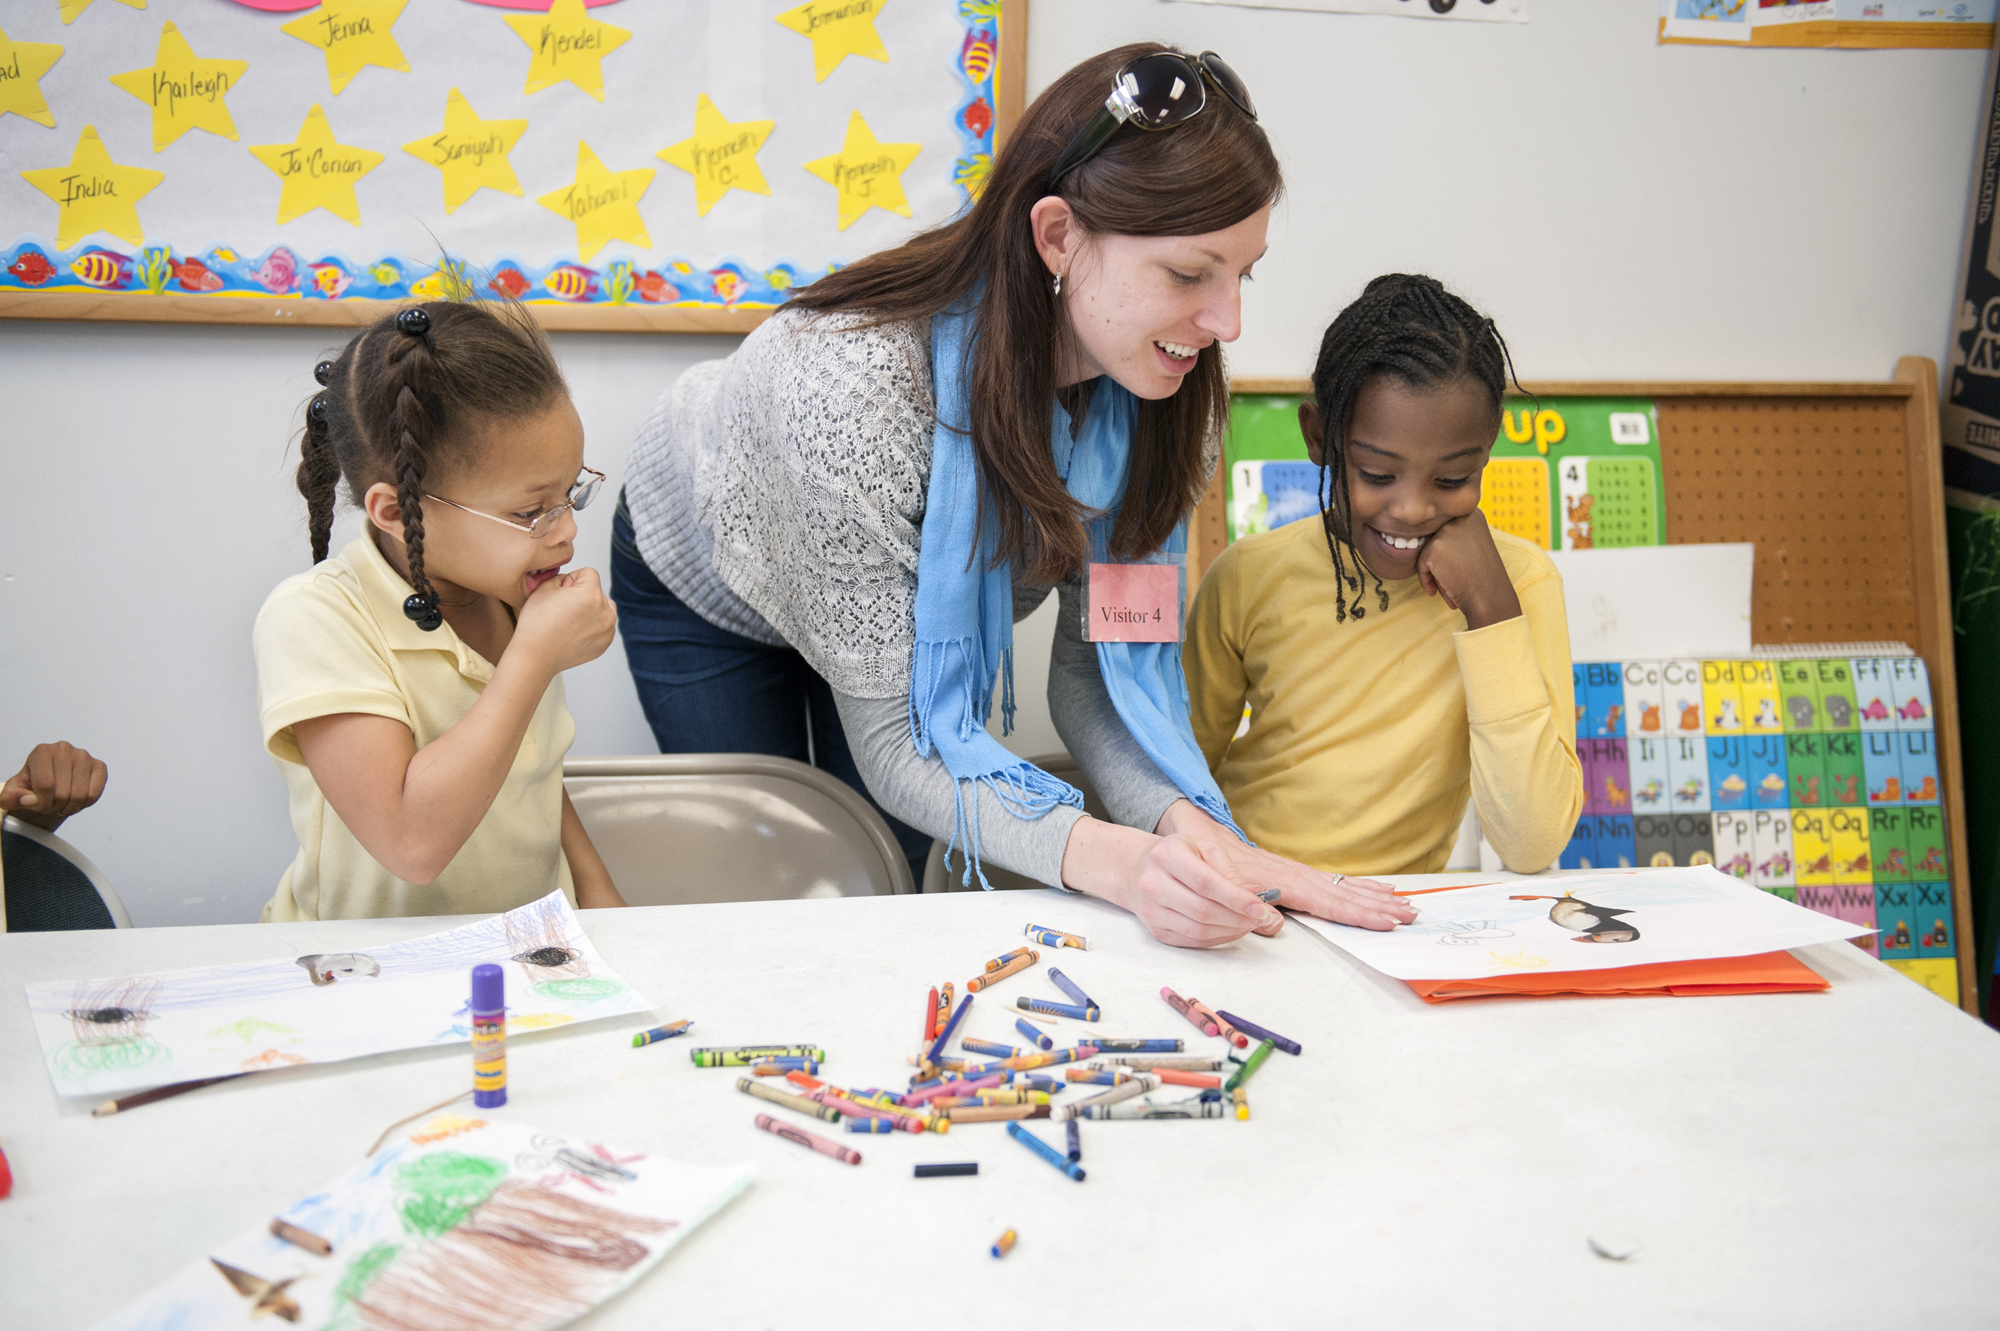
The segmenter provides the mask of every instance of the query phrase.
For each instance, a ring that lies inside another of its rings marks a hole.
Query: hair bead
[[[395,317],[395,326],[398,331],[410,336],[419,337],[427,335],[431,329],[431,319],[427,311],[417,306],[399,312]]]
[[[310,400],[307,409],[307,414],[310,421],[316,425],[324,426],[327,419],[328,408],[324,396],[316,396]]]
[[[329,360],[324,360],[316,364],[314,371],[315,380],[322,386],[327,386],[330,382],[336,364]]]
[[[404,615],[425,632],[434,632],[443,625],[443,617],[435,595],[416,593],[406,598],[403,604]]]

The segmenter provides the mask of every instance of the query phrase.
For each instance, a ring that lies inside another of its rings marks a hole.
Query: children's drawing
[[[750,1166],[697,1167],[572,1141],[522,1125],[445,1114],[397,1136],[357,1170],[279,1214],[283,1222],[327,1239],[332,1253],[322,1257],[258,1229],[215,1250],[102,1324],[105,1331],[246,1324],[269,1315],[310,1331],[539,1331],[569,1322],[629,1286],[747,1185],[755,1172]]]
[[[1872,934],[1872,927],[1796,905],[1709,866],[1642,868],[1623,872],[1508,879],[1426,894],[1418,921],[1383,933],[1300,916],[1294,918],[1359,960],[1391,977],[1407,980],[1473,979],[1526,968],[1553,973],[1751,955]],[[1496,930],[1513,935],[1495,946]],[[1618,946],[1567,946],[1570,941]]]
[[[1549,921],[1566,930],[1579,931],[1572,941],[1591,943],[1627,943],[1635,941],[1640,937],[1639,931],[1620,918],[1631,913],[1630,909],[1617,909],[1593,905],[1566,893],[1560,896],[1513,896],[1511,900],[1549,900],[1555,903],[1548,912]]]
[[[469,1022],[462,1022],[473,964],[506,963],[516,976],[509,986],[508,1022],[511,1034],[644,1010],[652,1005],[604,965],[560,891],[536,903],[444,932],[349,953],[314,954],[82,982],[45,982],[26,986],[30,1009],[57,1094],[96,1096],[208,1076],[348,1058],[469,1039]]]

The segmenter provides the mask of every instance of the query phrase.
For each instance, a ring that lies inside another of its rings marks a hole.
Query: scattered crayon
[[[765,1114],[756,1115],[755,1126],[782,1138],[852,1165],[859,1165],[863,1159],[859,1152],[831,1140],[777,1121]]]
[[[767,1045],[730,1048],[695,1048],[690,1051],[691,1060],[698,1067],[716,1067],[749,1066],[775,1058],[796,1057],[810,1058],[823,1063],[826,1059],[824,1048],[808,1045]]]
[[[887,1119],[858,1116],[845,1118],[846,1130],[851,1133],[876,1134],[889,1134],[895,1132],[895,1124]]]
[[[1144,1039],[1105,1037],[1093,1037],[1092,1042],[1102,1051],[1108,1053],[1178,1053],[1184,1051],[1184,1041],[1177,1038],[1148,1038]]]
[[[1058,969],[1052,966],[1048,973],[1050,980],[1066,993],[1077,1005],[1087,1009],[1092,1009],[1098,1006],[1078,985]]]
[[[1029,923],[1024,930],[1024,934],[1033,941],[1045,946],[1060,946],[1086,950],[1089,946],[1087,940],[1079,936]]]
[[[1035,964],[1039,955],[1032,950],[1027,950],[1025,955],[1019,956],[1001,967],[972,978],[967,983],[968,992],[977,992],[1003,979],[1025,970]]]
[[[1025,956],[1038,960],[1038,954],[1029,948],[1023,947],[1002,954],[998,957],[985,963],[983,968],[985,972],[990,973],[1000,970],[1018,958]]]
[[[1075,1181],[1082,1182],[1085,1177],[1084,1169],[1035,1135],[1025,1130],[1016,1122],[1008,1122],[1007,1127],[1008,1134]]]
[[[1086,1044],[1042,1053],[1027,1054],[987,1064],[982,1064],[965,1070],[982,1073],[1001,1071],[1024,1071],[1042,1067],[1083,1061],[1096,1056],[1099,1050],[1093,1045]]]
[[[954,1162],[950,1163],[919,1164],[914,1167],[914,1177],[920,1178],[976,1176],[980,1170],[977,1162]]]
[[[1259,900],[1268,904],[1279,900],[1282,895],[1282,888],[1273,888],[1256,894]]]
[[[938,990],[934,985],[930,990],[925,1009],[922,1040],[927,1044],[935,1038],[937,1016]]]
[[[1019,1104],[1049,1104],[1051,1099],[1051,1092],[1029,1088],[1003,1088],[976,1092],[973,1097],[978,1103],[990,1105]]]
[[[692,1019],[685,1019],[638,1033],[633,1036],[633,1047],[642,1047],[648,1044],[676,1037],[685,1033],[693,1024]]]
[[[991,1246],[990,1253],[996,1259],[1004,1257],[1015,1245],[1017,1238],[1016,1230],[1009,1228]]]
[[[1082,1117],[1097,1120],[1219,1119],[1225,1117],[1224,1108],[1221,1103],[1204,1101],[1196,1097],[1185,1100],[1160,1104],[1145,1100],[1088,1107]]]
[[[1235,1116],[1240,1121],[1249,1121],[1250,1113],[1245,1089],[1239,1085],[1230,1094],[1235,1107]]]
[[[947,1122],[979,1122],[1042,1118],[1050,1117],[1052,1111],[1048,1105],[999,1105],[991,1106],[978,1105],[957,1107],[943,1111]]]
[[[934,1039],[949,1019],[954,1003],[954,985],[947,979],[938,990],[939,997],[938,1004],[934,1014],[933,1033],[929,1038]]]
[[[837,1122],[842,1117],[839,1109],[794,1094],[761,1084],[749,1077],[740,1077],[736,1088],[747,1094],[828,1121]]]
[[[1151,1071],[1166,1084],[1184,1086],[1194,1088],[1220,1088],[1223,1080],[1215,1075],[1189,1072],[1173,1069],[1156,1068]]]
[[[1015,1022],[1016,1029],[1020,1032],[1037,1048],[1044,1051],[1052,1049],[1054,1045],[1053,1038],[1044,1033],[1024,1019],[1017,1018]]]
[[[1080,1162],[1082,1154],[1079,1120],[1072,1118],[1066,1122],[1066,1153],[1071,1162]]]
[[[1218,1015],[1231,1023],[1239,1030],[1256,1039],[1269,1041],[1278,1049],[1295,1056],[1302,1054],[1302,1047],[1297,1043],[1233,1014],[1219,1011]]]
[[[974,994],[967,994],[950,1017],[942,1026],[926,1057],[926,1062],[937,1063],[945,1046],[963,1020],[975,998]]]
[[[1261,1066],[1275,1046],[1271,1041],[1265,1040],[1259,1046],[1228,1080],[1223,1088],[1230,1091],[1236,1091],[1249,1080]]]
[[[1064,1120],[1080,1116],[1083,1110],[1094,1105],[1109,1104],[1151,1092],[1161,1084],[1157,1076],[1146,1073],[1139,1073],[1126,1083],[1114,1086],[1087,1098],[1071,1101],[1051,1109],[1051,1116],[1059,1120]]]
[[[1191,1011],[1195,1012],[1201,1019],[1215,1028],[1211,1033],[1220,1035],[1238,1048],[1246,1047],[1249,1042],[1247,1037],[1232,1028],[1227,1027],[1213,1010],[1190,995],[1186,1000]]]
[[[1214,1036],[1219,1034],[1219,1028],[1200,1013],[1191,1000],[1184,999],[1168,987],[1162,987],[1160,994],[1172,1007],[1205,1035]]]
[[[1109,1057],[1102,1060],[1107,1064],[1147,1070],[1170,1069],[1180,1071],[1220,1071],[1224,1066],[1223,1059],[1196,1057]]]
[[[811,1074],[818,1073],[818,1064],[814,1059],[799,1057],[784,1057],[764,1060],[751,1065],[753,1075],[762,1076],[782,1075],[795,1070]]]
[[[1072,1083],[1104,1085],[1121,1085],[1137,1076],[1158,1074],[1136,1072],[1128,1069],[1085,1067],[1072,1067],[1065,1070],[1065,1079]]]
[[[1011,1058],[1027,1052],[1017,1047],[972,1037],[963,1037],[960,1041],[960,1047],[967,1051],[986,1054],[1001,1058]]]
[[[1063,1004],[1024,996],[1016,999],[1016,1006],[1025,1011],[1030,1011],[1094,1022],[1100,1019],[1101,1010],[1095,1006],[1083,1007]]]

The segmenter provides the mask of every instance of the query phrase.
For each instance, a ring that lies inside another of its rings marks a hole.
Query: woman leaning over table
[[[1261,253],[1281,173],[1241,80],[1212,52],[1196,59],[1148,42],[1103,53],[1066,72],[1025,111],[970,212],[806,287],[727,359],[690,368],[658,401],[635,443],[615,531],[611,581],[635,683],[663,751],[803,752],[810,724],[820,761],[919,832],[903,840],[918,873],[931,835],[954,838],[972,857],[1124,906],[1165,942],[1199,947],[1281,927],[1282,918],[1255,893],[1277,886],[1286,905],[1354,924],[1387,929],[1415,914],[1380,884],[1317,871],[1253,849],[1241,839],[1190,732],[1179,645],[1085,642],[1080,580],[1091,563],[1182,562],[1186,519],[1215,466],[1227,395],[1220,345],[1239,335],[1240,285]],[[1007,752],[984,728],[996,697],[1011,721],[1011,628],[1054,589],[1062,609],[1048,678],[1052,720],[1117,821],[1087,817],[1078,791]]]

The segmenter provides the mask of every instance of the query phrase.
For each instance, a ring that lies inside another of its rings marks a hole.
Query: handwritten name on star
[[[894,174],[896,170],[895,159],[887,154],[865,162],[849,162],[843,159],[834,166],[834,183],[836,188],[864,196],[869,194],[875,182],[875,178],[886,173]]]
[[[169,116],[173,116],[180,101],[201,100],[212,104],[228,92],[231,86],[230,75],[219,71],[203,76],[189,74],[178,79],[168,72],[157,68],[151,72],[151,105],[161,107],[163,95]]]
[[[730,160],[740,155],[754,153],[759,143],[759,138],[755,133],[746,132],[725,143],[705,148],[698,145],[691,149],[695,172],[725,185],[734,185],[737,173]]]
[[[484,165],[487,155],[502,153],[505,147],[503,136],[495,132],[477,140],[454,140],[448,133],[436,136],[429,141],[433,164],[441,166],[470,159],[474,166]]]
[[[376,34],[371,18],[365,17],[343,21],[332,15],[323,15],[317,24],[323,29],[322,45],[329,50],[338,42]]]
[[[601,52],[604,45],[601,32],[595,28],[577,33],[559,32],[551,25],[543,25],[536,54],[549,56],[552,63],[559,63],[565,56],[590,52]]]
[[[91,199],[120,197],[114,179],[91,176],[84,185],[77,182],[84,178],[72,175],[62,177],[61,182],[65,192],[59,202],[64,205]]]
[[[565,196],[565,208],[572,221],[583,219],[597,210],[623,202],[631,197],[631,190],[622,183],[612,185],[602,190],[594,190],[579,183],[572,186]]]
[[[302,152],[296,147],[286,147],[282,154],[283,167],[279,172],[281,179],[303,174],[312,179],[342,176],[359,176],[366,173],[370,166],[366,159],[358,156],[338,156],[321,147]]]
[[[852,0],[854,2],[824,9],[813,5],[805,6],[805,16],[808,24],[807,35],[823,26],[858,17],[875,15],[878,11],[878,0]]]

